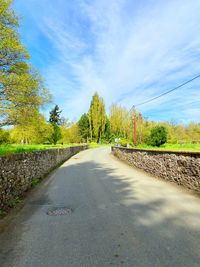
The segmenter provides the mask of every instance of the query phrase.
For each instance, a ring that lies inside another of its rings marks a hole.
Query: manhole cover
[[[48,211],[47,210],[47,215],[52,216],[59,216],[68,215],[72,213],[72,209],[68,208],[55,208],[53,209],[52,209]]]

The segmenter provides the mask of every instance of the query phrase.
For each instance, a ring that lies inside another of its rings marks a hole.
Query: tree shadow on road
[[[82,251],[82,255],[89,255],[98,261],[98,266],[107,266],[111,264],[115,266],[180,267],[200,267],[200,212],[198,208],[200,203],[199,199],[172,186],[165,187],[165,182],[155,180],[150,176],[143,177],[140,171],[133,171],[127,166],[127,172],[120,172],[120,168],[114,164],[102,164],[94,161],[78,162],[72,160],[72,164],[64,165],[55,172],[54,176],[46,186],[39,187],[27,201],[18,218],[13,220],[9,229],[9,235],[12,245],[20,238],[20,230],[16,231],[12,228],[17,222],[26,225],[21,227],[26,227],[32,224],[42,224],[42,217],[47,215],[42,213],[40,218],[36,213],[45,211],[51,206],[67,206],[72,208],[74,212],[70,219],[63,222],[67,225],[62,237],[71,242],[70,246]],[[9,257],[11,246],[8,241],[6,248],[0,248],[0,252]],[[89,235],[93,245],[85,244]],[[85,261],[84,256],[79,262],[79,266],[83,266],[80,261]],[[6,232],[2,240],[6,241]],[[31,213],[27,211],[34,206]],[[48,253],[54,255],[52,251]]]

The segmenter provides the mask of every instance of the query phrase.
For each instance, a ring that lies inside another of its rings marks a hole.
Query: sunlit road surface
[[[155,178],[141,171],[137,170],[114,158],[110,153],[110,148],[100,148],[81,152],[70,159],[34,189],[25,200],[23,206],[12,211],[10,215],[0,223],[0,266],[30,267],[79,266],[107,266],[154,267],[200,267],[200,198],[177,186]]]

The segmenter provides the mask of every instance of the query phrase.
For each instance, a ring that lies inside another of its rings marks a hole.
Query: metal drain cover
[[[70,215],[72,213],[72,209],[68,208],[65,208],[62,207],[58,208],[54,208],[48,211],[47,210],[47,215],[52,216],[59,216]]]

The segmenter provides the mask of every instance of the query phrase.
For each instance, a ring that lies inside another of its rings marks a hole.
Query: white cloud
[[[33,10],[35,24],[45,37],[49,39],[54,48],[56,56],[46,68],[45,73],[49,87],[53,91],[57,101],[61,97],[62,106],[68,116],[78,116],[87,110],[92,94],[96,90],[103,96],[108,107],[112,102],[119,100],[128,107],[136,103],[142,102],[167,90],[172,88],[199,73],[200,47],[200,2],[195,0],[185,1],[176,0],[172,1],[144,1],[143,4],[129,0],[100,0],[96,1],[78,0],[70,4],[63,0],[55,1],[40,1],[40,7],[36,6],[39,2],[33,0],[28,3],[23,3],[29,11]],[[179,117],[176,108],[173,104],[174,99],[183,104],[188,102],[188,97],[192,100],[200,99],[200,91],[197,86],[185,88],[145,106],[141,106],[140,110],[146,112],[158,108],[164,110],[171,106],[174,111],[174,116]],[[183,115],[189,119],[193,119],[193,114],[191,107],[186,107]],[[195,109],[196,119],[198,120],[199,111]]]

